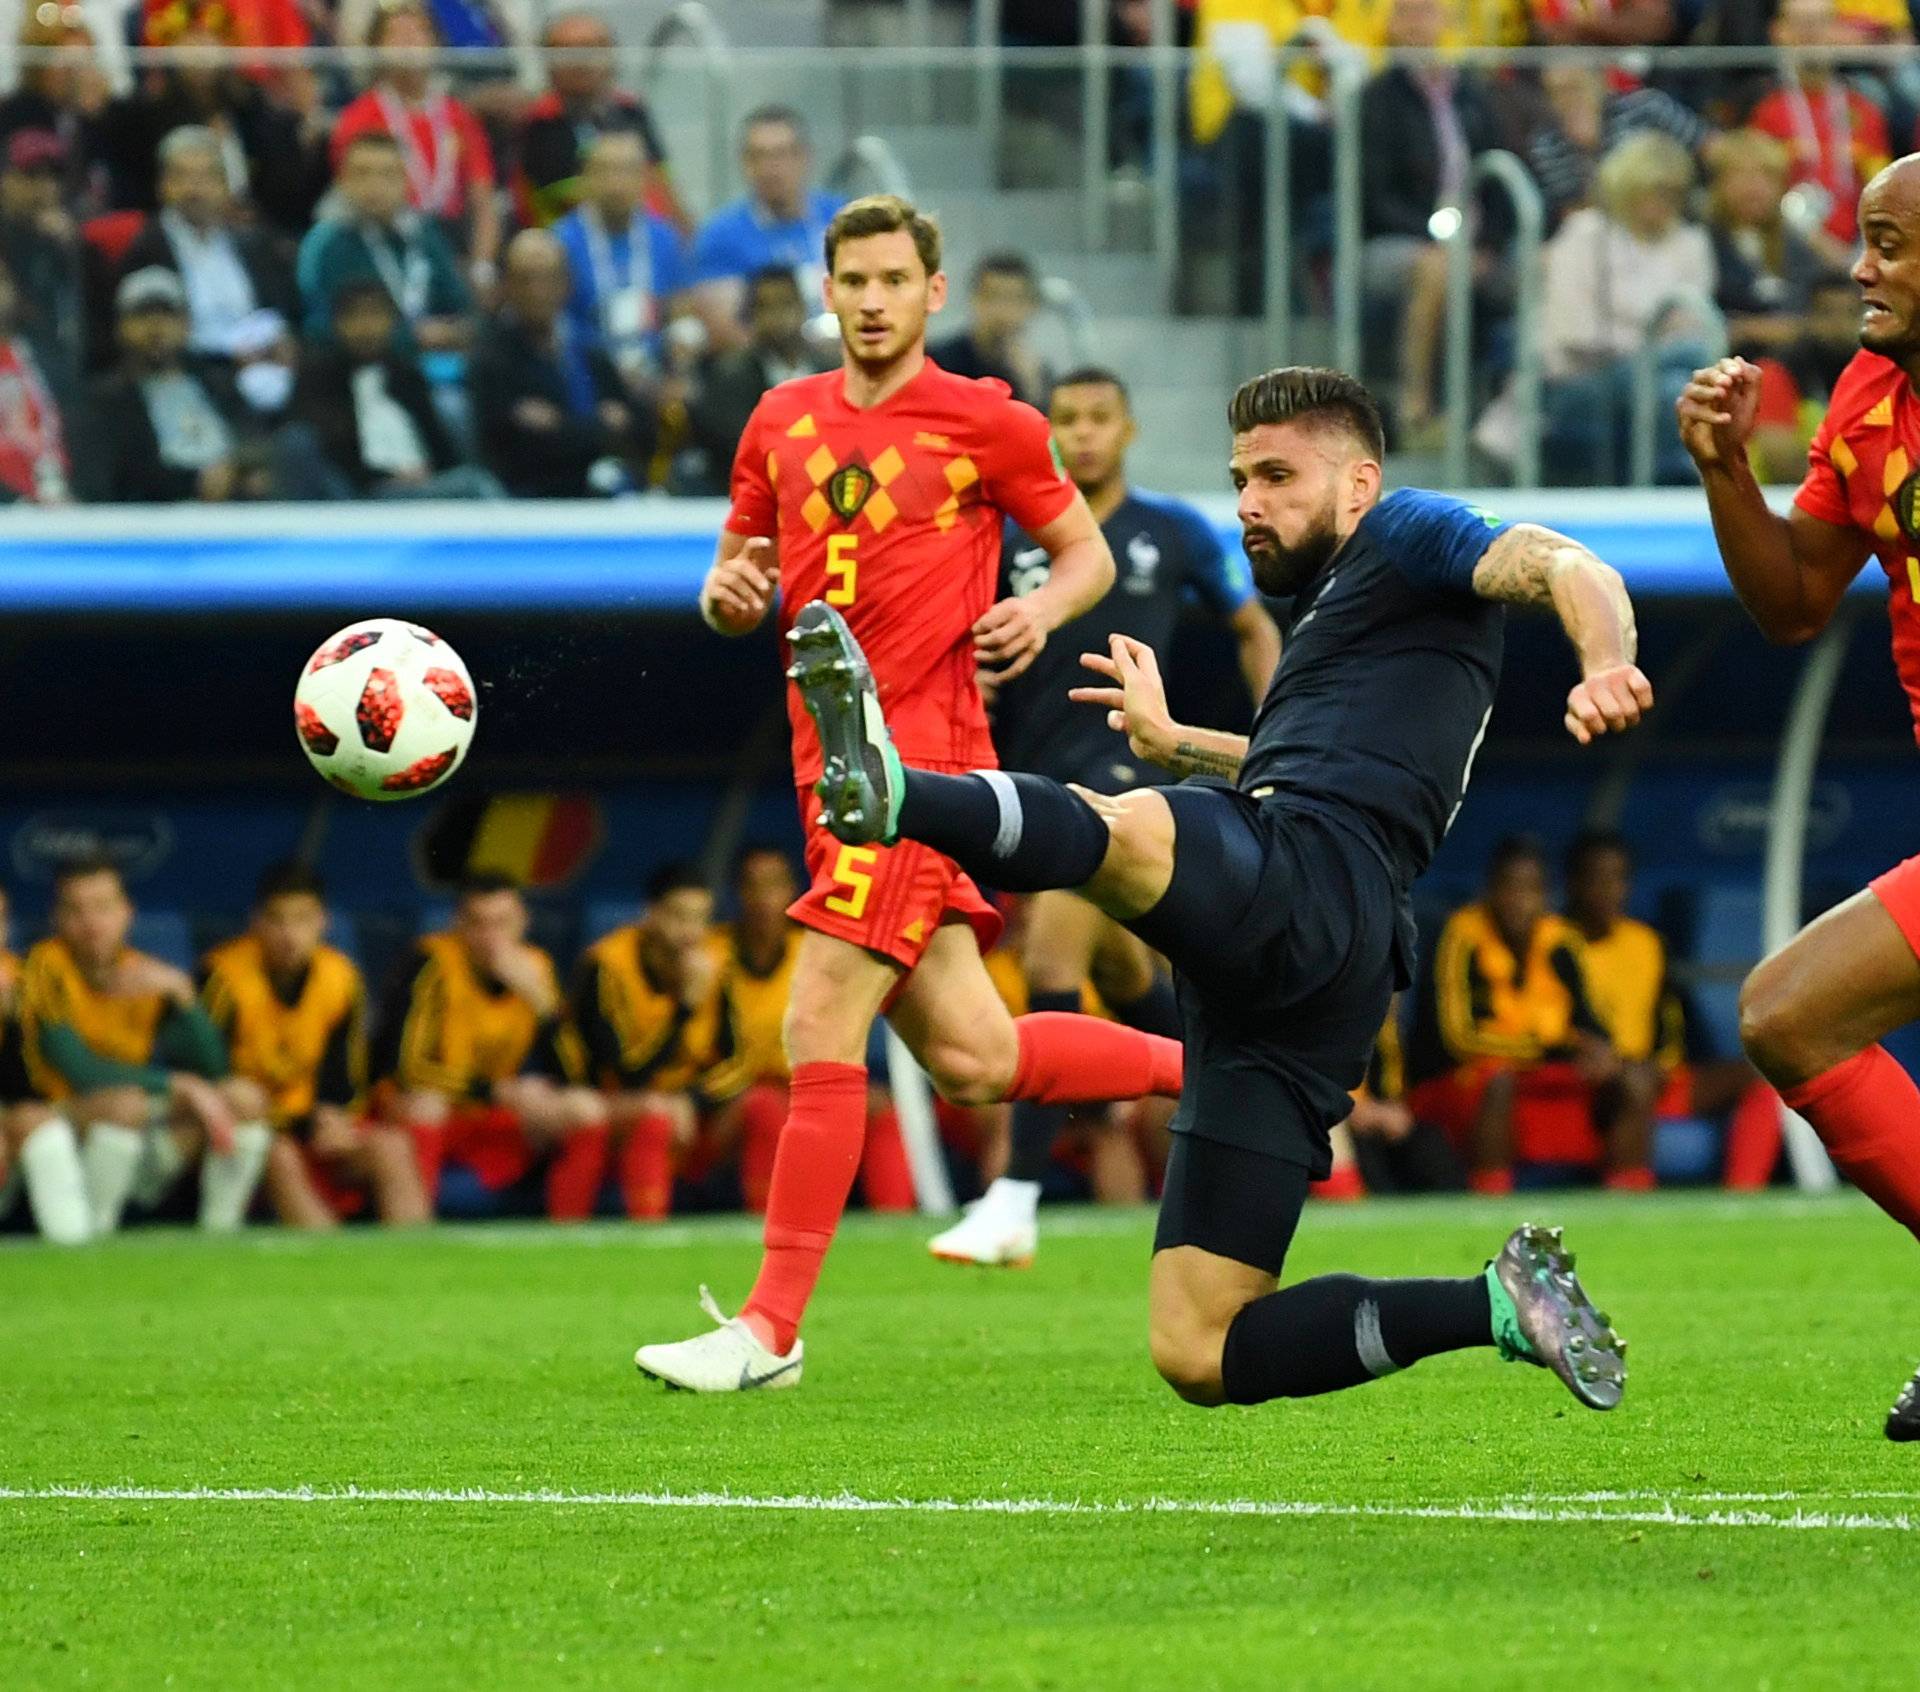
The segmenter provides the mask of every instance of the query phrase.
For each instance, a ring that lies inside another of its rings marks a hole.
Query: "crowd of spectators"
[[[461,883],[444,928],[417,936],[370,992],[315,875],[292,862],[265,871],[244,929],[206,951],[195,974],[131,946],[136,911],[111,861],[81,857],[57,872],[48,933],[21,957],[6,950],[7,904],[0,892],[0,1220],[70,1241],[113,1231],[131,1210],[232,1229],[251,1214],[318,1229],[358,1216],[400,1225],[447,1215],[621,1216],[646,1223],[684,1209],[764,1208],[787,1103],[782,1027],[800,930],[786,916],[798,882],[785,853],[757,845],[738,857],[723,922],[710,886],[680,865],[655,872],[632,920],[587,939],[569,968],[529,940],[530,905],[510,878],[477,872]],[[1562,910],[1551,908],[1548,859],[1530,837],[1503,841],[1490,856],[1483,893],[1444,921],[1409,1006],[1391,1013],[1319,1194],[1328,1199],[1585,1180],[1626,1192],[1653,1187],[1659,1125],[1684,1118],[1714,1147],[1685,1174],[1742,1188],[1766,1185],[1780,1160],[1781,1102],[1742,1059],[1706,1051],[1659,932],[1632,916],[1632,856],[1618,835],[1586,833],[1567,852]],[[1172,1104],[1150,1099],[1075,1110],[1052,1147],[1047,1192],[1109,1203],[1144,1203],[1164,1175]],[[955,1186],[967,1197],[1002,1173],[1009,1150],[1009,1107],[938,1107],[935,1126]],[[876,1063],[860,1183],[870,1209],[912,1210],[916,1189],[883,1063]],[[1007,901],[1008,932],[986,963],[1013,1015],[1030,1004],[1021,964],[1023,901]],[[1081,985],[1082,1010],[1109,1015],[1091,981]]]
[[[28,7],[17,86],[0,101],[0,500],[42,503],[377,497],[578,497],[723,488],[740,422],[766,385],[828,361],[814,334],[822,231],[841,201],[820,185],[804,119],[785,106],[756,108],[739,129],[744,195],[696,225],[675,191],[660,135],[641,100],[613,83],[613,35],[596,14],[564,11],[535,32],[522,7],[497,0],[253,0],[142,0],[121,10],[125,44],[211,50],[139,71],[117,95],[102,68],[103,6],[42,3]],[[357,78],[247,58],[245,48],[336,44],[356,48]],[[440,48],[497,48],[474,69],[441,75]],[[982,334],[981,357],[1007,360],[1006,341]]]
[[[1503,192],[1468,192],[1473,159],[1498,148],[1524,161],[1543,200],[1547,237],[1541,288],[1545,474],[1551,482],[1605,484],[1624,480],[1639,365],[1650,364],[1663,419],[1692,365],[1726,345],[1764,362],[1772,406],[1771,469],[1789,477],[1805,467],[1806,423],[1830,391],[1829,362],[1815,352],[1816,297],[1846,275],[1856,241],[1855,211],[1862,186],[1891,157],[1919,146],[1920,78],[1913,56],[1861,54],[1915,39],[1907,0],[1773,0],[1772,4],[1660,0],[1569,6],[1557,0],[1335,0],[1330,7],[1285,0],[1197,0],[1191,141],[1232,215],[1226,239],[1238,241],[1241,309],[1257,309],[1265,122],[1286,122],[1291,141],[1295,290],[1324,288],[1332,222],[1330,68],[1359,77],[1361,208],[1370,373],[1392,388],[1399,445],[1434,444],[1445,293],[1444,245],[1463,207],[1475,258],[1477,444],[1495,462],[1517,456],[1519,419],[1502,385],[1513,364],[1514,216]],[[1503,66],[1445,57],[1444,49],[1527,46],[1621,49],[1608,67],[1587,56]],[[1752,50],[1738,67],[1664,58],[1662,50],[1689,45]],[[1657,479],[1686,479],[1688,467],[1659,430]],[[1381,49],[1423,50],[1437,56],[1377,63]]]
[[[739,129],[743,196],[698,221],[676,191],[659,129],[634,91],[616,86],[613,35],[593,12],[535,17],[525,0],[36,0],[13,44],[28,51],[0,111],[0,497],[37,502],[435,494],[554,496],[718,489],[752,384],[820,366],[834,351],[814,337],[822,229],[839,202],[820,183],[804,120],[790,108],[760,107]],[[1912,42],[1907,0],[1626,0],[1576,8],[1551,0],[1197,0],[1177,16],[1197,55],[1187,86],[1187,183],[1203,208],[1211,182],[1230,212],[1214,229],[1239,260],[1241,309],[1259,310],[1265,123],[1288,124],[1296,294],[1325,288],[1330,237],[1332,69],[1358,75],[1368,362],[1395,398],[1396,443],[1420,447],[1437,438],[1448,208],[1466,202],[1473,158],[1497,147],[1522,158],[1540,188],[1550,237],[1540,279],[1514,275],[1506,198],[1486,192],[1467,208],[1477,311],[1476,441],[1493,462],[1517,452],[1509,322],[1519,287],[1539,286],[1548,479],[1605,483],[1628,471],[1630,423],[1646,369],[1664,400],[1696,359],[1725,345],[1762,360],[1768,378],[1768,468],[1791,476],[1831,377],[1818,304],[1848,267],[1858,192],[1880,163],[1915,144],[1920,62],[1847,59],[1845,50]],[[968,322],[934,356],[1043,401],[1048,378],[1025,333],[1041,301],[1032,263],[1010,250],[989,255],[972,275]],[[1006,9],[1010,44],[1077,41],[1079,10],[1029,3]],[[1446,48],[1529,45],[1615,49],[1616,60],[1449,61]],[[1761,50],[1746,68],[1667,67],[1661,49],[1689,44]],[[248,48],[313,45],[352,49],[323,72],[249,58]],[[1117,84],[1116,164],[1135,164],[1148,126],[1128,120],[1131,83]],[[128,464],[130,390],[155,438],[158,468]],[[126,73],[128,44],[210,51]],[[150,369],[151,348],[177,337],[128,319],[182,317],[185,348]],[[1116,3],[1109,39],[1144,42],[1145,9]],[[389,297],[389,346],[375,347],[366,281]],[[343,301],[362,314],[352,354],[336,328]],[[443,75],[440,48],[494,49]],[[479,426],[481,380],[510,421]],[[158,268],[180,278],[183,307],[142,274]],[[1685,474],[1662,429],[1657,474]],[[1210,227],[1199,209],[1185,223],[1194,250]]]

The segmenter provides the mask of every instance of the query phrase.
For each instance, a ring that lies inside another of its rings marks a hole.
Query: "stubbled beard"
[[[1290,597],[1317,575],[1332,558],[1340,544],[1330,509],[1294,548],[1282,547],[1274,530],[1260,524],[1243,532],[1243,548],[1248,558],[1257,587],[1264,594],[1274,597]],[[1263,543],[1256,551],[1254,541]]]
[[[1920,355],[1920,336],[1910,326],[1887,334],[1878,334],[1863,328],[1858,335],[1859,344],[1864,350],[1897,362],[1902,362]]]

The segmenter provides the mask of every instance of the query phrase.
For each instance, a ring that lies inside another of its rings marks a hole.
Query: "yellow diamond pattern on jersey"
[[[877,485],[862,510],[874,533],[882,533],[899,514],[897,505],[886,491],[887,486],[905,471],[905,462],[897,447],[889,445],[869,466]]]
[[[793,423],[786,432],[789,439],[814,438],[818,432],[816,423],[810,414],[806,414]]]
[[[1850,477],[1859,467],[1857,459],[1843,437],[1836,436],[1829,447],[1829,457],[1844,477]]]

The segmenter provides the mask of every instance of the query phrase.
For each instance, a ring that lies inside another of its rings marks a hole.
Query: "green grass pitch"
[[[1888,1445],[1879,1418],[1920,1351],[1914,1243],[1859,1201],[1707,1195],[1316,1206],[1289,1272],[1467,1273],[1527,1214],[1565,1222],[1584,1277],[1633,1345],[1627,1404],[1610,1417],[1582,1411],[1545,1374],[1465,1353],[1326,1400],[1207,1412],[1180,1405],[1150,1373],[1143,1342],[1148,1219],[1138,1213],[1053,1214],[1036,1269],[965,1273],[925,1258],[921,1223],[855,1219],[834,1251],[810,1325],[806,1383],[797,1391],[712,1400],[663,1393],[631,1370],[634,1344],[695,1331],[700,1281],[731,1305],[745,1293],[758,1248],[745,1222],[575,1230],[505,1227],[308,1240],[262,1230],[234,1242],[149,1232],[78,1254],[0,1246],[0,1688],[916,1688],[1871,1688],[1909,1684],[1920,1625],[1920,1447]]]

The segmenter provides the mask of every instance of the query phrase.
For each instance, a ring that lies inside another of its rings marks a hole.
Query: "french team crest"
[[[1907,476],[1893,494],[1891,504],[1899,528],[1910,544],[1920,546],[1920,470]]]
[[[850,522],[863,508],[876,485],[876,478],[866,465],[856,460],[837,468],[825,486],[831,510],[844,522]]]

